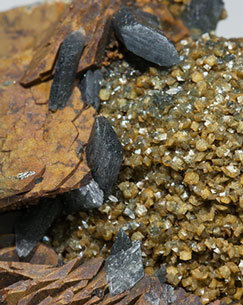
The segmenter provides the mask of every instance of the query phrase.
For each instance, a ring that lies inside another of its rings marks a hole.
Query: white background
[[[243,37],[243,0],[224,0],[225,6],[228,13],[228,17],[227,19],[220,22],[219,22],[218,26],[216,30],[216,34],[219,36],[223,36],[228,38],[233,37]],[[3,11],[14,7],[43,1],[44,0],[0,0],[0,11]],[[213,1],[215,0],[210,0]]]

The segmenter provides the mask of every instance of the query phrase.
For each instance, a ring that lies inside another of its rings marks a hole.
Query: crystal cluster
[[[165,262],[167,267],[167,279],[169,283],[180,286],[201,297],[202,304],[206,304],[218,298],[227,303],[232,301],[240,302],[243,293],[242,282],[243,263],[242,259],[243,251],[242,239],[243,177],[242,173],[243,157],[242,144],[243,138],[242,51],[242,40],[228,40],[204,34],[197,42],[189,38],[180,42],[176,46],[182,62],[168,70],[151,67],[139,70],[130,65],[124,60],[113,64],[109,70],[104,69],[103,74],[105,78],[100,96],[102,101],[101,114],[109,120],[122,144],[124,151],[124,164],[118,179],[117,190],[97,212],[85,213],[73,217],[70,230],[62,229],[57,225],[55,232],[59,232],[55,237],[53,242],[60,255],[65,252],[67,260],[78,254],[88,258],[101,254],[108,257],[110,246],[119,230],[123,228],[133,241],[140,240],[142,247],[142,256],[146,273],[152,274],[156,268]]]

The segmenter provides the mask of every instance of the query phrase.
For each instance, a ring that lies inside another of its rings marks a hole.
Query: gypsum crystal
[[[65,195],[65,203],[64,207],[66,212],[69,214],[78,212],[82,210],[89,210],[93,209],[98,208],[103,204],[104,198],[104,193],[99,187],[98,183],[95,182],[92,178],[86,185],[81,187],[81,188],[74,190],[66,194]]]
[[[110,295],[113,296],[121,293],[132,288],[139,281],[143,278],[144,274],[142,259],[141,246],[139,241],[131,242],[131,246],[127,249],[127,243],[125,244],[125,248],[112,255],[108,257],[105,263],[106,277],[108,283]]]
[[[18,256],[21,257],[26,257],[34,248],[37,244],[43,237],[48,229],[56,218],[59,216],[62,210],[62,205],[61,201],[57,198],[53,199],[49,198],[44,200],[36,206],[29,207],[25,214],[24,214],[16,221],[15,228],[16,247]]]
[[[80,58],[82,54],[84,46],[84,39],[83,30],[81,29],[76,31],[71,32],[65,39],[62,44],[59,50],[56,66],[56,70],[50,92],[49,103],[49,110],[54,111],[57,109],[63,109],[71,95],[74,84],[76,74]]]
[[[97,111],[98,111],[100,104],[99,92],[101,87],[101,85],[102,75],[101,70],[98,69],[94,71],[88,70],[81,80],[80,83],[79,87],[82,94],[82,99],[85,104],[93,106]]]
[[[157,64],[161,66],[169,67],[175,64],[178,64],[180,60],[178,53],[174,46],[167,38],[160,29],[159,29],[145,19],[141,17],[141,14],[136,14],[130,8],[124,7],[114,14],[112,22],[115,33],[118,39],[125,45],[128,50],[150,62]]]
[[[122,162],[123,158],[123,152],[121,144],[115,132],[108,121],[105,117],[100,116],[95,118],[95,122],[93,126],[92,130],[86,150],[86,155],[87,161],[92,173],[94,180],[98,183],[100,188],[104,191],[104,197],[106,198],[112,193],[113,186],[117,179]]]

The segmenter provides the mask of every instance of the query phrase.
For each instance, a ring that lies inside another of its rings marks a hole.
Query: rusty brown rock
[[[35,249],[33,254],[32,252],[27,258],[27,261],[32,264],[48,265],[56,267],[58,263],[58,257],[54,250],[51,248],[46,246],[46,245],[39,243]],[[15,246],[11,246],[13,247],[8,247],[1,249],[0,250],[0,261],[18,262],[20,261]]]
[[[9,59],[0,59],[0,96],[1,100],[0,121],[1,126],[0,135],[1,139],[0,146],[1,165],[0,178],[0,210],[12,209],[16,207],[13,203],[36,198],[46,195],[52,192],[52,194],[69,190],[79,186],[84,176],[88,175],[90,171],[86,163],[85,156],[78,156],[76,151],[81,142],[84,146],[87,143],[94,120],[95,110],[91,109],[85,110],[82,102],[80,102],[80,92],[76,87],[64,111],[58,111],[55,113],[49,113],[47,104],[51,82],[45,82],[31,88],[26,89],[19,85],[17,81],[25,64],[29,61],[29,57],[24,55],[32,51],[25,51]],[[81,126],[81,122],[86,122]]]
[[[0,13],[0,45],[1,43],[0,57],[3,56],[12,57],[16,52],[20,52],[29,48],[33,48],[38,45],[45,35],[46,30],[50,27],[50,24],[54,24],[62,14],[67,6],[68,5],[61,1],[57,2],[56,1],[48,4],[48,10],[46,4],[35,5],[26,7],[21,7]]]
[[[203,305],[200,301],[199,297],[186,293],[182,288],[176,289],[166,283],[161,285],[158,278],[147,275],[130,290],[126,291],[119,295],[112,296],[108,293],[105,271],[102,267],[104,262],[103,258],[96,258],[82,264],[82,258],[77,258],[60,267],[53,267],[28,263],[18,262],[0,262],[0,283],[2,300],[7,302],[8,305],[20,304],[24,305],[33,304],[60,304],[64,305],[91,304],[101,304],[105,305],[114,304],[126,305],[133,304],[142,305],[151,304],[155,301],[162,305],[168,304],[183,305]],[[219,301],[216,305],[223,305]]]
[[[93,279],[99,270],[103,263],[103,259],[101,258],[94,259],[87,263],[81,264],[81,258],[70,261],[70,262],[65,265],[57,268],[34,264],[18,262],[18,263],[0,262],[0,287],[3,288],[0,293],[3,297],[3,300],[7,302],[7,304],[16,304],[20,299],[22,304],[39,303],[47,297],[51,298],[52,302],[64,301],[68,299],[68,296],[73,295],[82,288],[86,287],[89,281]],[[69,304],[68,302],[62,304]],[[92,283],[92,280],[89,285]]]
[[[67,107],[62,111],[58,111],[54,113],[48,112],[47,102],[49,92],[50,82],[26,89],[17,84],[12,84],[0,91],[0,96],[5,112],[0,116],[1,130],[1,136],[4,140],[1,149],[2,163],[0,175],[0,209],[7,209],[15,202],[22,200],[35,198],[46,195],[50,192],[56,193],[62,191],[66,191],[79,185],[84,177],[90,173],[84,155],[80,158],[76,152],[81,140],[87,140],[81,143],[86,145],[94,120],[95,110],[84,111],[83,105],[80,101],[80,94],[78,88],[75,89]],[[85,126],[78,127],[80,121],[86,121]],[[82,137],[82,132],[86,135]]]
[[[11,30],[17,41],[9,37],[11,48],[2,50],[2,55],[8,56],[0,61],[0,96],[1,100],[0,121],[1,126],[0,135],[1,139],[0,146],[1,167],[0,178],[0,210],[16,209],[15,202],[19,202],[65,191],[81,186],[83,177],[90,173],[84,156],[78,157],[75,150],[80,146],[87,143],[94,118],[95,112],[92,108],[85,110],[79,101],[80,97],[77,90],[73,93],[68,106],[63,112],[59,111],[53,114],[47,112],[47,102],[51,84],[48,80],[26,90],[17,83],[25,70],[27,70],[22,80],[25,85],[35,83],[44,79],[48,79],[54,71],[53,69],[57,51],[64,37],[73,30],[83,27],[86,35],[86,46],[79,65],[79,73],[100,62],[110,31],[110,19],[113,13],[123,5],[128,4],[125,0],[82,1],[77,0],[71,5],[57,4],[39,6],[39,10],[32,8],[31,13],[34,20],[30,18],[26,9],[13,10],[0,15],[1,20],[5,21],[0,31],[0,40],[6,40],[8,31],[7,24],[11,20]],[[173,15],[162,5],[165,24],[173,24]],[[24,38],[19,47],[18,54],[14,46],[22,37],[17,34],[22,29]],[[159,14],[159,5],[150,7],[150,12]],[[31,19],[33,23],[33,29],[29,33],[26,29]],[[42,16],[46,11],[47,17],[43,25]],[[51,11],[55,11],[51,20]],[[21,22],[17,29],[17,21]],[[55,22],[47,29],[51,22]],[[36,52],[32,51],[36,46]],[[35,40],[30,40],[31,36]]]

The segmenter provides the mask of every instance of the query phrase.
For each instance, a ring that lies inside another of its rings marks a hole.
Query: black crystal
[[[177,51],[174,46],[167,38],[162,31],[152,24],[151,17],[148,22],[146,19],[141,17],[141,14],[138,14],[131,9],[124,7],[114,14],[113,21],[113,25],[117,38],[125,45],[128,50],[150,62],[163,66],[168,67],[173,65],[179,63],[180,59]]]
[[[78,30],[70,33],[65,39],[60,47],[56,64],[56,68],[50,93],[49,102],[49,109],[53,111],[64,108],[68,100],[71,95],[74,84],[76,74],[80,58],[82,54],[84,46],[84,36],[82,30]]]
[[[158,27],[160,24],[158,17],[150,13],[144,11],[140,9],[136,9],[135,12],[136,15],[141,16],[139,17],[145,19],[144,23],[145,22],[153,26]]]
[[[91,179],[86,185],[65,194],[65,204],[64,206],[66,213],[71,214],[69,213],[74,213],[78,212],[82,210],[89,210],[93,209],[98,208],[103,204],[104,199],[104,195],[103,191],[99,188],[99,185],[93,180],[95,179]]]
[[[224,4],[222,0],[193,0],[187,4],[183,12],[182,17],[186,24],[189,29],[193,28],[198,29],[202,32],[209,32],[215,29],[218,21],[220,20],[224,6]]]
[[[162,286],[167,280],[167,276],[166,278],[167,272],[166,264],[162,264],[164,265],[161,265],[157,272],[155,274],[159,280]]]
[[[137,282],[143,278],[144,274],[141,249],[140,242],[138,241],[131,242],[131,247],[127,248],[128,244],[127,239],[124,245],[124,237],[122,232],[117,238],[116,243],[118,243],[120,239],[125,248],[117,252],[118,248],[116,245],[115,254],[109,256],[105,262],[106,276],[111,296],[121,293],[132,288]]]
[[[102,75],[101,70],[98,69],[94,71],[88,70],[81,80],[79,88],[80,88],[82,95],[82,99],[87,105],[91,105],[92,106],[98,111],[100,104],[99,92],[101,87],[101,85]]]
[[[127,235],[123,229],[120,229],[116,237],[114,244],[112,245],[111,252],[110,250],[111,255],[115,255],[116,254],[122,250],[124,250],[124,251],[128,249],[132,246],[132,242],[130,238]]]
[[[113,186],[117,179],[122,162],[123,158],[123,152],[121,144],[115,132],[112,127],[108,121],[105,117],[100,116],[95,118],[95,122],[93,126],[86,150],[86,155],[87,161],[92,173],[94,180],[98,183],[100,188],[104,191],[104,197],[106,198],[112,193]]]
[[[25,213],[16,221],[15,226],[16,246],[17,252],[19,257],[26,257],[34,248],[37,244],[43,237],[48,228],[50,227],[53,222],[60,214],[62,210],[62,203],[57,198],[53,199],[49,198],[39,202],[37,206],[33,206],[29,207]]]

